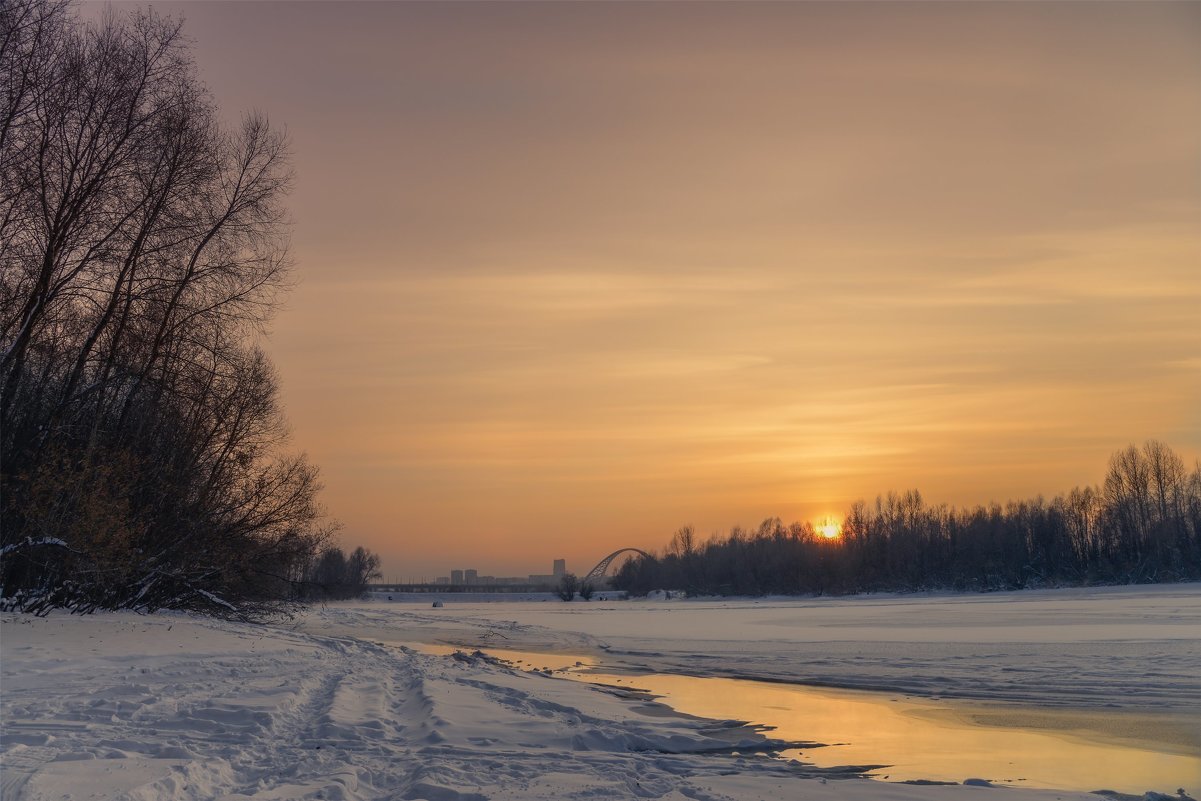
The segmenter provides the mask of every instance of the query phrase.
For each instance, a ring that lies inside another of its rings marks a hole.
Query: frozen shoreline
[[[636,671],[720,676],[912,694],[1093,709],[1127,709],[1157,712],[1185,709],[1201,713],[1201,583],[967,594],[864,595],[847,597],[505,604],[447,602],[442,610],[411,603],[338,604],[300,622],[302,629],[320,634],[335,631],[377,641],[414,642],[536,651],[563,650],[599,655],[609,667]]]
[[[391,644],[421,642],[602,654],[606,665],[669,671],[705,655],[703,670],[762,673],[815,682],[832,675],[846,686],[899,685],[924,695],[970,693],[994,701],[1034,699],[1072,707],[1166,716],[1184,700],[1189,716],[1199,706],[1197,625],[1201,620],[1201,586],[1179,586],[974,596],[608,604],[478,604],[432,609],[367,602],[314,609],[289,625],[257,627],[170,615],[4,617],[0,629],[3,742],[0,765],[4,799],[121,798],[146,799],[558,799],[562,798],[771,799],[786,797],[912,801],[988,797],[995,789],[970,786],[918,786],[832,778],[837,774],[761,757],[723,755],[733,747],[752,752],[767,747],[764,735],[746,727],[676,715],[641,698],[473,659],[428,656]],[[1098,799],[1093,794],[1005,790],[1014,799]],[[946,682],[934,674],[945,662]]]

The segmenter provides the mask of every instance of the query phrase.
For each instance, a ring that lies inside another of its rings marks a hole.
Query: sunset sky
[[[972,504],[1062,491],[1101,479],[1110,452],[1150,437],[1166,440],[1191,463],[1201,452],[1201,3],[819,3],[495,4],[155,3],[160,12],[184,16],[200,73],[229,118],[258,107],[291,133],[297,180],[291,200],[297,285],[270,333],[295,443],[323,469],[325,506],[344,526],[344,541],[380,551],[387,580],[447,575],[452,567],[502,575],[548,572],[555,556],[580,573],[618,546],[661,548],[676,527],[692,523],[702,535],[778,515],[787,522],[841,514],[854,499],[916,487],[932,502]]]

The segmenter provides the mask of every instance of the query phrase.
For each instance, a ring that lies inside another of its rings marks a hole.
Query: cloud
[[[259,106],[287,124],[296,146],[295,247],[301,281],[272,338],[297,439],[325,468],[328,506],[380,551],[415,560],[412,542],[389,543],[402,519],[448,547],[469,548],[477,520],[530,556],[570,524],[589,553],[615,529],[658,537],[690,519],[703,529],[767,515],[824,513],[847,497],[918,485],[932,498],[960,502],[1057,489],[1096,478],[1112,448],[1161,435],[1188,453],[1200,453],[1201,332],[1201,150],[1201,5],[1184,3],[904,4],[199,4],[185,5],[200,70],[228,112]]]

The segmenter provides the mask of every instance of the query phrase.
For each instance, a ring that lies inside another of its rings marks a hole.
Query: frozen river
[[[1010,801],[1095,800],[1094,790],[1201,794],[1198,764],[1201,697],[1201,585],[1177,585],[981,595],[659,602],[446,604],[369,602],[313,608],[292,621],[259,627],[163,613],[0,618],[0,796],[6,799],[75,799],[444,801],[652,798],[674,801],[747,801],[802,797],[816,801],[935,801],[997,797],[976,778],[1008,784]],[[473,653],[477,648],[524,661],[505,663]],[[948,786],[901,784],[906,779],[955,782]]]
[[[1196,787],[1201,773],[1201,677],[1198,636],[1201,631],[1197,587],[1179,586],[951,596],[900,596],[841,599],[520,604],[464,604],[427,612],[397,604],[377,614],[404,618],[403,630],[443,649],[479,648],[526,667],[553,667],[559,675],[644,689],[679,711],[708,718],[736,718],[771,727],[772,736],[834,745],[783,752],[820,766],[884,766],[868,774],[893,781],[960,781],[965,777],[982,777],[1015,786],[1073,789],[1104,788],[1133,794],[1154,786]],[[344,610],[358,627],[376,610]]]
[[[451,595],[442,609],[430,609],[428,603],[381,603],[336,607],[304,624],[306,630],[350,633],[367,638],[395,640],[398,630],[409,641],[475,647],[491,646],[530,651],[568,651],[598,655],[609,666],[648,672],[757,679],[993,701],[1021,701],[1040,705],[1194,713],[1201,709],[1201,584],[1186,584],[957,595],[926,594],[798,599],[508,603],[456,604]]]
[[[927,781],[957,783],[968,776],[1010,786],[1074,790],[1092,786],[1132,794],[1160,785],[1192,786],[1201,772],[1196,721],[1190,717],[1126,711],[1049,708],[1017,703],[986,703],[752,680],[651,673],[606,673],[603,666],[587,655],[532,653],[490,648],[485,652],[519,669],[549,671],[555,675],[646,694],[681,713],[714,719],[742,719],[765,727],[776,738],[807,743],[780,751],[781,759],[797,759],[820,767],[859,766],[870,777],[891,782]],[[429,653],[449,655],[456,650],[448,646],[418,646]]]

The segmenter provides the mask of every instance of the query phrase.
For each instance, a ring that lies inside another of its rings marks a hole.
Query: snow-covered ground
[[[0,625],[0,797],[7,799],[544,799],[581,798],[913,800],[1007,797],[1013,799],[1095,799],[1087,793],[887,784],[756,754],[784,746],[752,727],[681,715],[640,695],[512,668],[478,657],[435,655],[399,645],[427,643],[592,655],[607,671],[628,668],[707,675],[742,676],[1061,707],[1096,718],[1138,716],[1154,737],[1185,753],[1196,753],[1201,693],[1201,586],[1181,585],[973,596],[915,596],[765,601],[454,604],[439,609],[389,602],[340,605],[313,610],[287,625],[251,626],[171,615],[7,616]]]

